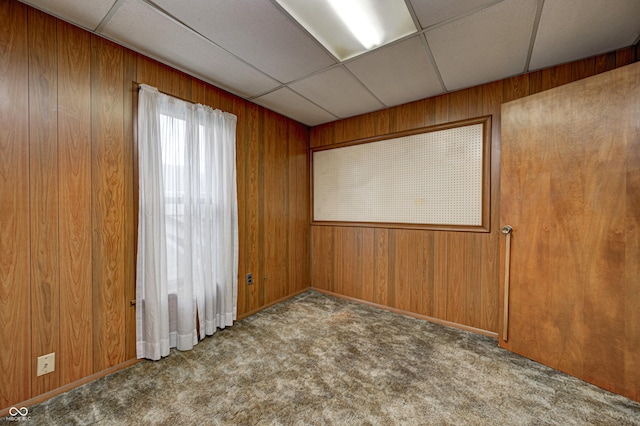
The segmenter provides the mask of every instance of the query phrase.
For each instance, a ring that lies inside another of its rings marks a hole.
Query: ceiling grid
[[[403,0],[416,27],[415,32],[342,62],[318,41],[275,0],[193,0],[187,3],[168,0],[20,0],[28,4],[291,118],[311,126],[501,79],[630,46],[640,40],[640,0]]]

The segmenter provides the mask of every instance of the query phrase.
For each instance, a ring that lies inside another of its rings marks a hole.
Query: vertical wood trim
[[[137,71],[137,54],[130,50],[124,48],[123,57],[123,78],[122,82],[123,110],[123,134],[124,224],[124,303],[125,316],[124,320],[125,332],[125,348],[124,359],[127,360],[136,358],[136,317],[135,306],[129,302],[136,298],[137,228],[137,188],[138,184],[137,165],[137,147],[135,143],[138,138],[133,136],[137,129],[137,117],[133,117],[137,110],[138,88],[136,83]]]
[[[421,314],[428,316],[433,316],[434,308],[434,231],[428,231],[426,232],[422,232],[423,242],[422,261],[424,266],[423,269],[423,275],[422,302],[421,304],[422,308]]]
[[[389,259],[388,252],[388,237],[389,229],[375,228],[374,233],[374,287],[373,302],[383,305],[387,305],[388,301],[388,263]]]
[[[257,186],[256,185],[257,192],[256,197],[258,204],[257,225],[258,223],[258,237],[257,241],[256,252],[258,263],[257,294],[257,305],[262,306],[267,303],[265,287],[266,283],[265,242],[265,199],[264,195],[266,188],[265,183],[266,167],[264,159],[266,154],[266,144],[268,124],[268,111],[261,111],[260,130],[258,146],[258,157],[256,162],[258,167]]]
[[[59,369],[49,374],[37,377],[36,372],[37,357],[59,351],[59,296],[58,209],[58,164],[57,111],[58,80],[57,71],[57,42],[56,19],[37,10],[30,8],[28,16],[29,56],[29,133],[30,179],[29,192],[30,196],[31,238],[31,294],[32,304],[31,317],[32,339],[32,396],[47,392],[58,387],[60,373]]]
[[[397,298],[398,288],[396,281],[396,270],[398,266],[397,260],[396,248],[397,230],[393,229],[389,229],[388,234],[387,259],[387,271],[388,275],[385,281],[387,285],[385,292],[387,299],[386,303],[391,307],[395,307]]]
[[[122,87],[123,77],[123,48],[92,34],[91,41],[92,45],[91,60],[92,168],[93,284],[93,307],[94,311],[93,344],[93,363],[94,373],[124,362],[125,357],[124,308],[124,180],[123,92]]]
[[[254,104],[248,103],[246,109],[245,139],[247,146],[247,162],[245,174],[246,198],[245,204],[246,230],[246,273],[252,273],[254,284],[247,287],[245,298],[245,312],[253,311],[261,306],[260,299],[262,284],[260,245],[261,225],[261,175],[262,143],[260,135],[262,134],[262,109]]]
[[[247,233],[246,206],[247,195],[246,176],[247,154],[247,146],[245,128],[245,101],[240,101],[234,113],[237,117],[236,134],[236,184],[237,196],[238,226],[238,277],[237,300],[237,316],[245,312],[245,306],[247,287],[245,276],[247,263],[246,250]],[[192,88],[192,98],[194,102],[203,103],[201,100],[205,95],[204,84],[194,78]]]
[[[485,330],[498,331],[498,310],[500,280],[499,276],[500,256],[499,250],[501,233],[500,229],[500,170],[501,148],[500,130],[501,124],[501,108],[503,92],[503,81],[483,85],[483,102],[482,109],[484,115],[492,114],[491,157],[491,198],[490,202],[491,220],[491,231],[489,235],[485,235],[482,241],[481,285],[480,306],[481,311],[480,328]]]
[[[363,228],[362,231],[362,288],[360,294],[360,298],[365,301],[374,302],[375,265],[375,239],[375,232],[373,228]]]
[[[91,255],[91,133],[90,98],[90,34],[70,24],[58,20],[58,130],[60,174],[59,178],[60,234],[60,352],[56,360],[60,369],[60,386],[70,383],[92,374],[92,275],[91,262],[86,261]]]
[[[15,1],[1,1],[0,6],[0,76],[0,94],[0,146],[0,215],[3,224],[0,228],[0,343],[0,375],[2,382],[0,389],[0,408],[8,407],[31,397],[31,367],[32,353],[31,348],[30,247],[29,198],[29,111],[28,102],[29,84],[28,80],[27,7]]]

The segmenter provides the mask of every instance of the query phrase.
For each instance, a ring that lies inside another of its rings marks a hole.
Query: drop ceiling
[[[640,38],[640,0],[405,0],[417,28],[414,33],[392,43],[343,62],[339,61],[273,0],[45,0],[24,0],[30,5],[183,71],[251,101],[308,125],[312,126],[409,102],[634,45]]]

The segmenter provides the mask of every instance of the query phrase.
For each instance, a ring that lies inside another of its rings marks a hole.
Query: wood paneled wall
[[[500,105],[506,102],[635,62],[640,46],[606,54],[415,102],[314,127],[311,131],[311,147],[323,146],[486,115],[492,115],[491,202],[491,233],[453,232],[356,227],[312,226],[312,286],[320,290],[364,301],[492,335],[497,335],[500,276],[499,252],[501,241],[499,217],[500,135]]]
[[[241,317],[309,288],[309,128],[13,0],[0,1],[0,343],[0,410],[74,384],[135,359],[135,308],[129,302],[135,298],[135,265],[137,206],[135,122],[138,83],[150,84],[165,93],[237,114],[237,168],[240,248],[238,313]],[[36,378],[36,357],[55,351],[56,372]],[[245,273],[254,273],[254,285],[245,286]]]

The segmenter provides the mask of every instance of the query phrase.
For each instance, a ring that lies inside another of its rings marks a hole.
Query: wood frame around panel
[[[490,233],[490,196],[491,188],[490,184],[492,119],[491,115],[484,116],[414,129],[334,144],[311,148],[310,163],[310,225],[329,226],[364,227],[398,229],[416,229],[445,231],[477,232]],[[478,226],[458,225],[428,224],[393,223],[383,222],[357,222],[335,221],[318,221],[314,220],[313,156],[315,152],[346,147],[432,132],[447,130],[478,124],[483,124],[482,204],[481,209],[482,224]]]

